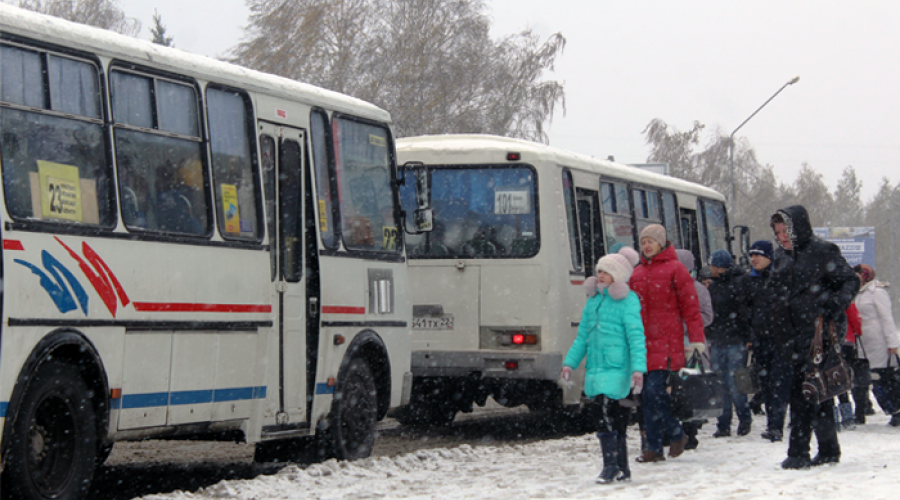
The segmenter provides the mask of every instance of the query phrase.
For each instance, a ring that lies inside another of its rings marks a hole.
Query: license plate
[[[442,317],[414,317],[412,322],[414,330],[453,330],[454,326],[454,316],[444,316]]]

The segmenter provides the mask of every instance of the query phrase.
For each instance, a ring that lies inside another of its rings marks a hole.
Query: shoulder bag
[[[816,320],[816,325],[815,335],[810,350],[810,368],[805,371],[801,389],[804,398],[811,403],[819,404],[849,391],[851,387],[851,379],[849,370],[840,352],[840,344],[837,340],[836,329],[834,322],[829,322],[827,327],[830,338],[830,348],[826,351],[823,346],[824,317],[820,316]]]

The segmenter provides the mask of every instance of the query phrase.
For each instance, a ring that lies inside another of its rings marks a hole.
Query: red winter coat
[[[630,287],[639,296],[647,346],[647,366],[649,371],[667,369],[678,370],[685,366],[684,349],[684,328],[686,324],[690,342],[705,342],[701,312],[693,279],[685,268],[678,260],[674,247],[670,244],[650,260],[641,255],[641,265],[636,267],[630,281]]]
[[[862,335],[862,322],[860,314],[855,304],[853,302],[846,311],[848,329],[847,327],[846,343],[853,344],[856,342],[856,337]]]

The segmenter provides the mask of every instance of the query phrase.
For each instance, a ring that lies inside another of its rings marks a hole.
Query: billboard
[[[875,267],[875,227],[831,227],[829,228],[813,228],[815,235],[821,238],[834,243],[838,246],[850,266],[865,264]]]

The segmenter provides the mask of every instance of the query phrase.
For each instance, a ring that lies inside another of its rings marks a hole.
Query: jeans
[[[722,374],[725,387],[725,392],[723,400],[723,413],[718,419],[718,428],[724,430],[730,430],[732,418],[732,404],[738,417],[739,422],[748,422],[752,419],[746,395],[738,392],[735,384],[734,373],[736,369],[746,365],[746,346],[742,344],[734,344],[732,345],[716,345],[711,347],[711,355],[712,369]]]
[[[659,454],[663,454],[663,434],[667,435],[672,441],[679,441],[684,439],[685,435],[680,423],[672,414],[670,395],[666,392],[669,370],[655,370],[649,372],[645,379],[642,395],[645,428],[647,440],[647,448]]]

